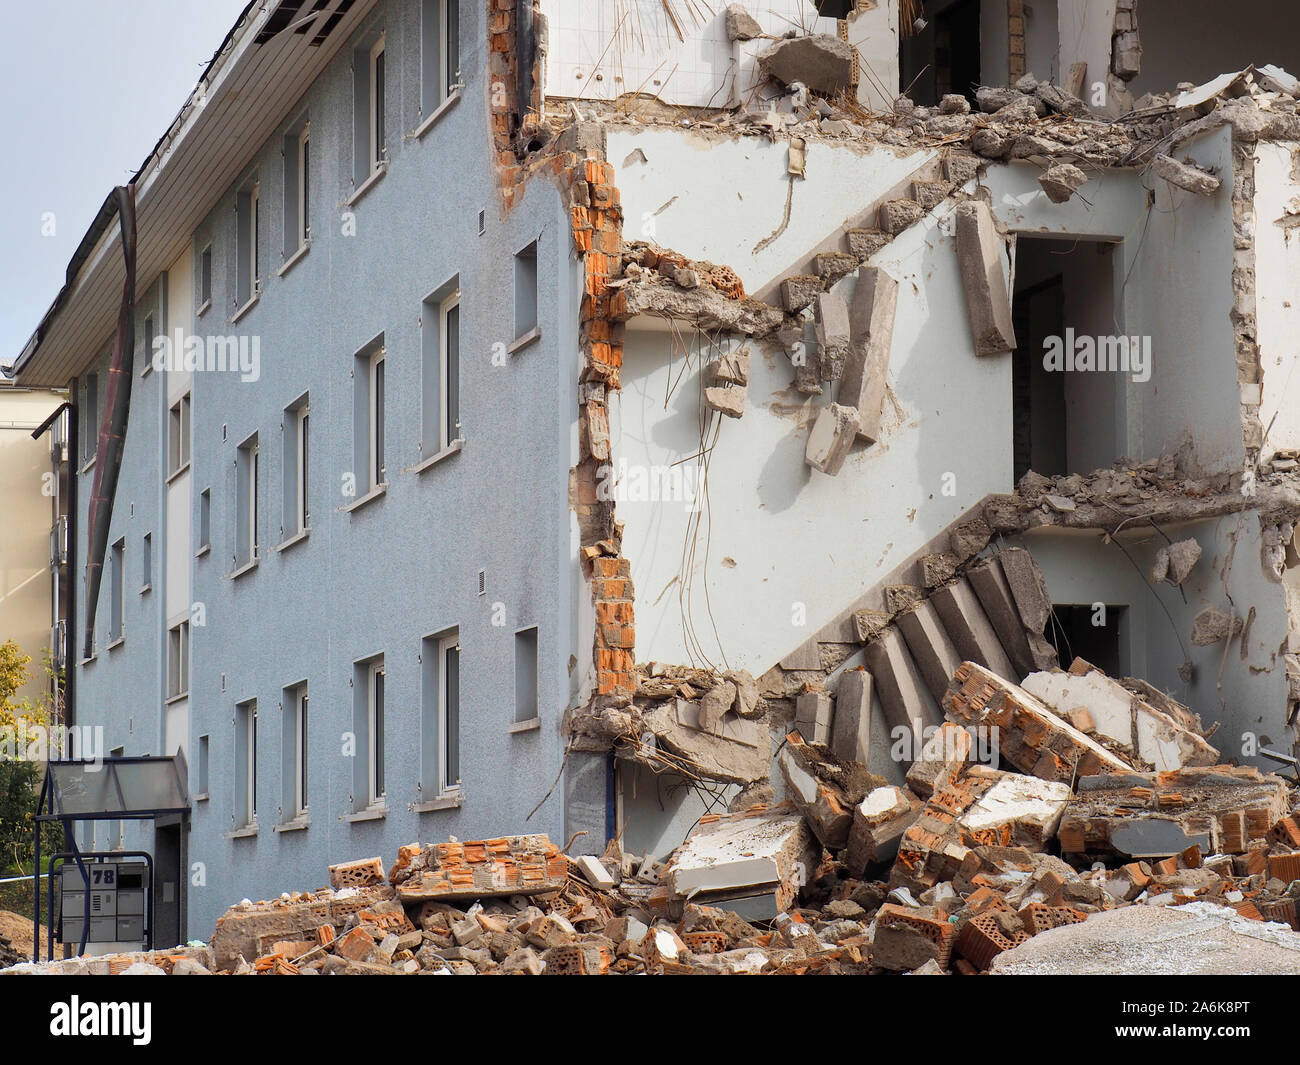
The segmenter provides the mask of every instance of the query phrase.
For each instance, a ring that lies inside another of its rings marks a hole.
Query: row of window
[[[424,638],[421,645],[420,782],[416,789],[425,801],[458,801],[461,784],[460,749],[461,698],[459,630],[453,629]],[[385,658],[380,654],[354,663],[352,733],[344,736],[339,755],[362,760],[354,763],[353,813],[364,816],[384,812],[389,781],[386,768],[387,719]],[[311,725],[309,686],[304,682],[284,689],[280,699],[282,772],[270,774],[282,786],[277,821],[284,826],[308,820],[311,794],[309,737]],[[237,830],[257,828],[259,805],[259,709],[257,699],[236,704],[233,748],[235,775],[231,819]],[[515,666],[516,724],[532,725],[539,721],[537,628],[533,627],[515,633]],[[209,735],[199,740],[198,794],[208,795]]]
[[[372,43],[356,50],[353,56],[353,179],[357,192],[381,175],[388,164],[386,108],[388,93],[386,36],[382,31]],[[420,103],[422,116],[434,115],[461,86],[460,79],[460,23],[459,0],[422,0],[420,44]],[[312,168],[310,120],[304,115],[285,134],[282,146],[284,165],[283,198],[283,270],[309,247],[311,236]],[[261,255],[261,184],[255,173],[237,189],[235,204],[236,222],[235,289],[232,300],[236,309],[246,307],[258,297],[263,277]],[[210,244],[199,253],[199,314],[210,305],[212,296],[212,249]]]

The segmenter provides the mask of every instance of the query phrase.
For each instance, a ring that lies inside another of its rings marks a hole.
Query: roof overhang
[[[377,0],[252,0],[222,43],[180,111],[133,179],[137,187],[138,279],[142,291],[181,254],[192,234],[371,10]],[[111,191],[69,264],[64,285],[16,361],[12,373],[23,386],[63,387],[93,364],[114,331],[125,275],[115,206]]]

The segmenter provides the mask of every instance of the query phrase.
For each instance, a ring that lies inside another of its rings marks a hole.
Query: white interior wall
[[[773,42],[763,39],[731,42],[725,28],[725,4],[697,5],[693,9],[677,4],[680,34],[659,0],[547,0],[541,6],[547,18],[549,36],[544,75],[547,97],[613,100],[624,94],[640,92],[656,96],[666,104],[724,107],[747,101],[761,82],[756,73],[756,56]],[[791,30],[836,34],[836,20],[820,18],[810,0],[751,0],[744,5],[768,35],[779,37]]]
[[[1028,0],[1024,7],[1026,70],[1041,80],[1050,80],[1059,85],[1064,82],[1064,75],[1068,73],[1068,66],[1061,69],[1057,52],[1059,33],[1058,0]]]
[[[607,136],[607,157],[613,163],[624,209],[626,238],[647,240],[694,258],[730,266],[740,276],[748,293],[788,274],[812,249],[934,156],[931,150],[897,154],[881,145],[869,150],[811,140],[807,146],[806,177],[791,179],[787,173],[788,144],[755,137],[721,137],[661,128],[610,131]],[[790,202],[790,222],[780,236],[757,252],[756,245],[780,227],[788,198]],[[682,174],[690,174],[689,186],[682,184]]]
[[[1057,0],[1058,70],[1063,80],[1074,63],[1083,62],[1087,64],[1084,86],[1086,98],[1092,99],[1092,87],[1097,83],[1106,84],[1112,58],[1112,39],[1116,8],[1115,0]]]
[[[1289,730],[1285,724],[1286,678],[1280,651],[1288,633],[1283,585],[1267,576],[1261,563],[1259,522],[1255,514],[1245,513],[1188,525],[1163,527],[1163,532],[1174,540],[1195,537],[1204,553],[1182,588],[1150,584],[1149,575],[1156,551],[1168,541],[1154,528],[1124,534],[1120,545],[1106,542],[1100,533],[1047,530],[1034,531],[1019,541],[1032,552],[1044,574],[1054,603],[1127,605],[1129,613],[1131,672],[1173,695],[1201,715],[1204,726],[1221,725],[1211,740],[1225,757],[1267,766],[1271,763],[1244,755],[1243,737],[1248,732],[1283,750],[1290,750]],[[1242,637],[1205,647],[1192,646],[1190,637],[1194,616],[1207,606],[1247,616],[1253,606],[1256,613],[1242,650]],[[1196,669],[1190,684],[1179,678],[1178,667],[1189,659]]]
[[[166,620],[168,624],[189,612],[191,601],[191,572],[194,544],[191,534],[191,471],[185,470],[166,484],[166,529],[164,534],[166,571],[164,585]],[[166,326],[174,339],[177,327],[189,336],[192,319],[192,246],[188,246],[167,271],[167,291]],[[165,704],[161,732],[162,754],[171,755],[183,748],[189,758],[194,751],[189,736],[189,699],[182,698]],[[191,388],[192,374],[179,370],[165,371],[168,408]],[[163,694],[166,695],[167,636],[163,633]],[[191,627],[191,660],[197,635]],[[191,454],[195,444],[191,436]]]
[[[1300,335],[1300,169],[1300,145],[1295,142],[1259,143],[1256,149],[1255,173],[1256,333],[1262,369],[1260,418],[1267,432],[1264,450],[1265,456],[1280,448],[1300,448],[1300,376],[1297,371],[1296,337]]]
[[[893,0],[848,15],[848,41],[858,52],[860,69],[857,97],[860,104],[872,110],[889,111],[899,93],[899,40],[898,3]]]

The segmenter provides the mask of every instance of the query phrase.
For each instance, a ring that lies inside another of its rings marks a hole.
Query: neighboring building
[[[16,696],[36,701],[51,688],[45,669],[47,652],[57,652],[50,665],[57,668],[61,651],[51,624],[58,597],[60,566],[67,565],[61,537],[67,525],[58,523],[59,478],[51,456],[58,450],[57,427],[49,439],[32,437],[65,400],[63,396],[51,390],[20,388],[0,381],[0,499],[4,500],[5,518],[3,536],[0,540],[0,642],[14,639],[23,654],[30,656],[30,678]]]
[[[75,722],[106,727],[105,747],[128,755],[185,753],[194,803],[189,822],[92,842],[148,846],[188,873],[161,877],[159,932],[205,936],[230,903],[318,884],[323,866],[425,840],[538,831],[596,852],[614,835],[630,850],[665,853],[704,812],[767,780],[771,753],[807,684],[837,690],[846,669],[865,661],[875,679],[874,729],[857,752],[874,770],[902,779],[887,728],[937,721],[932,665],[950,664],[959,642],[915,614],[995,545],[1029,546],[1056,602],[1050,649],[1148,679],[1221,726],[1224,753],[1250,757],[1244,735],[1290,750],[1298,640],[1289,599],[1296,549],[1294,350],[1297,88],[1283,71],[1247,73],[1171,102],[1172,75],[1144,84],[1144,54],[1173,69],[1185,43],[1138,33],[1133,2],[934,4],[900,33],[900,4],[765,0],[709,16],[689,4],[581,4],[567,0],[349,0],[250,3],[171,128],[135,178],[139,231],[132,400],[90,653],[75,664]],[[86,572],[86,520],[123,267],[115,213],[105,210],[82,245],[64,291],[17,364],[20,383],[71,387],[78,444],[74,573]],[[1048,343],[1075,336],[1136,338],[1125,373],[1056,373],[1042,361]],[[1166,533],[1205,552],[1180,587],[1146,579]],[[1200,80],[1246,62],[1199,39],[1188,76]],[[1031,70],[1070,86],[988,93]],[[69,622],[79,645],[87,598],[81,577]],[[1214,619],[1227,614],[1223,639],[1192,645]],[[1153,20],[1187,6],[1141,0]],[[917,102],[893,102],[918,70]]]

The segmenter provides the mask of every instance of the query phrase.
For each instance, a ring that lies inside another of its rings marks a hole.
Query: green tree
[[[21,730],[58,723],[60,715],[61,685],[47,654],[44,669],[52,684],[35,702],[28,698],[19,698],[18,691],[31,679],[31,655],[24,655],[13,639],[0,644],[0,868],[29,872],[33,861],[32,821],[44,765],[25,760],[19,743]],[[56,833],[50,833],[50,844],[58,845],[53,835],[62,836],[56,826]]]

